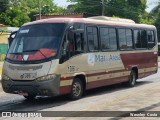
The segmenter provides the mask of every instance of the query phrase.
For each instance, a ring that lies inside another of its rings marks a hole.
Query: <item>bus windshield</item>
[[[7,58],[11,60],[18,61],[29,61],[40,60],[52,57],[56,55],[58,48],[64,32],[65,28],[65,23],[47,23],[45,24],[38,24],[26,26],[21,27],[11,45],[7,55]]]

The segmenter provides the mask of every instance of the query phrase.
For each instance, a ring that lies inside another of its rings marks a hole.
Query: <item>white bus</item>
[[[45,19],[24,24],[19,30],[10,46],[9,50],[7,54],[3,68],[2,83],[3,89],[6,93],[10,93],[23,95],[26,99],[31,99],[37,96],[54,96],[66,94],[69,94],[72,99],[78,99],[83,96],[84,91],[89,89],[123,82],[132,87],[135,85],[137,79],[153,74],[157,72],[157,49],[158,51],[157,42],[157,37],[156,28],[151,25],[137,24],[130,20],[118,19],[114,19],[103,17],[94,17],[90,18],[61,18]]]

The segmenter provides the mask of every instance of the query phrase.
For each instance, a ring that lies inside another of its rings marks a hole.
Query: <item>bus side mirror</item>
[[[11,33],[8,39],[8,41],[9,47],[10,47],[16,35],[17,31],[15,31]]]

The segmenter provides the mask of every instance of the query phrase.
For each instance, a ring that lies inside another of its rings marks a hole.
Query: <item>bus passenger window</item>
[[[134,37],[135,47],[138,48],[147,48],[147,40],[146,31],[144,30],[134,30]]]
[[[117,36],[116,38],[116,32],[115,28],[100,28],[100,32],[101,44],[101,48],[103,51],[108,50],[117,50],[117,38],[116,40]]]
[[[97,51],[99,49],[98,46],[98,32],[96,27],[87,27],[87,34],[88,40],[89,50],[92,51]]]
[[[130,29],[126,29],[126,35],[127,47],[129,48],[133,48],[133,42],[132,35],[132,31]]]
[[[101,42],[101,49],[104,50],[110,49],[110,42],[109,29],[107,28],[100,28],[100,32]]]
[[[154,33],[153,31],[147,31],[148,44],[148,48],[150,48],[150,49],[154,47],[155,46],[155,42]]]
[[[120,49],[126,49],[127,47],[126,39],[126,35],[124,34],[126,34],[125,29],[120,29],[118,30],[119,38],[119,43]]]
[[[137,48],[141,48],[141,43],[140,34],[139,30],[134,30],[134,37],[135,47]]]
[[[120,50],[121,49],[132,49],[133,47],[132,33],[133,32],[129,29],[118,29],[119,39]]]
[[[70,41],[69,46],[69,50],[70,52],[74,52],[75,48],[74,42],[72,41]]]
[[[115,28],[111,28],[109,29],[110,41],[110,50],[117,50],[117,40],[116,29]]]
[[[84,50],[84,43],[85,45],[84,40],[84,34],[82,33],[76,33],[74,34],[75,42],[75,51],[79,52],[83,52]]]
[[[147,48],[147,38],[146,31],[145,30],[141,30],[141,40],[142,48]]]

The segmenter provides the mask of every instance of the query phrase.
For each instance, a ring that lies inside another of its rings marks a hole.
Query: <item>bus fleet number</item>
[[[75,72],[75,66],[69,66],[68,68],[68,72]]]

